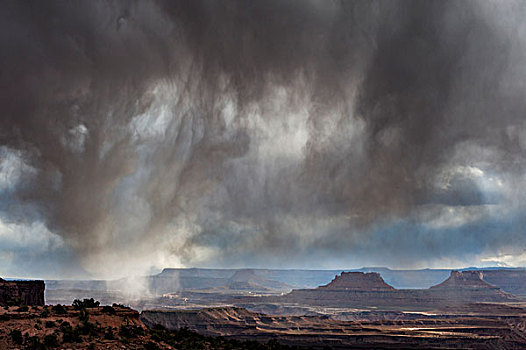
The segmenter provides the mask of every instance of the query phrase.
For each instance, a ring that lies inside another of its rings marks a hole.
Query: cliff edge
[[[0,278],[0,305],[4,306],[21,305],[35,305],[44,306],[44,294],[45,286],[44,281],[7,281]]]
[[[337,290],[349,290],[372,291],[391,291],[395,289],[384,281],[380,274],[375,272],[368,273],[358,272],[343,272],[339,275],[338,275],[327,285],[318,287],[318,289]]]

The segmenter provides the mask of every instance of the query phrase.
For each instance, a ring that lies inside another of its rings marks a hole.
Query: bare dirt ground
[[[43,349],[47,348],[70,349],[142,349],[153,341],[140,320],[137,311],[122,306],[86,308],[88,315],[80,315],[80,310],[76,310],[71,306],[65,306],[64,308],[48,306],[16,307],[0,307],[0,349]],[[162,348],[170,348],[168,345]]]

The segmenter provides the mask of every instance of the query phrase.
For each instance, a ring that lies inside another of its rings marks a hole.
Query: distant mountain
[[[238,290],[261,289],[267,288],[277,290],[285,290],[307,288],[315,288],[319,286],[328,284],[334,277],[342,272],[377,272],[387,284],[397,289],[425,289],[441,283],[449,277],[451,270],[441,269],[395,270],[383,267],[366,267],[358,269],[328,270],[272,269],[213,269],[191,268],[167,268],[158,274],[146,277],[147,286],[152,294],[159,295],[178,291],[230,287]],[[482,268],[470,267],[458,271],[482,271],[484,281],[499,287],[504,291],[512,294],[526,296],[526,268]],[[46,288],[48,292],[56,290],[97,291],[118,290],[124,288],[126,284],[119,280],[108,281],[100,280],[46,280]]]
[[[236,290],[270,290],[289,291],[293,289],[293,286],[283,283],[279,281],[263,277],[259,275],[252,269],[245,269],[241,270],[237,270],[234,274],[228,281],[227,285],[229,289]]]

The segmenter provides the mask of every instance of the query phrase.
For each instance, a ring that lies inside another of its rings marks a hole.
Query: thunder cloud
[[[57,273],[74,275],[113,276],[171,266],[359,267],[363,265],[385,265],[393,267],[452,266],[471,264],[525,264],[526,173],[526,4],[521,1],[354,1],[306,0],[190,1],[3,1],[0,6],[0,231],[2,275]]]

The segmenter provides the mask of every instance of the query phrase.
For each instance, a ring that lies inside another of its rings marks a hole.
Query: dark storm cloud
[[[523,204],[508,187],[521,183],[526,144],[523,65],[526,59],[521,20],[526,11],[519,1],[497,7],[492,2],[406,1],[136,1],[32,2],[6,1],[1,4],[0,101],[0,142],[5,152],[18,155],[20,173],[31,172],[31,180],[10,184],[9,205],[2,205],[4,222],[43,222],[50,231],[61,236],[88,270],[100,273],[102,261],[123,264],[137,258],[140,264],[208,264],[218,255],[227,265],[253,252],[262,258],[295,250],[303,252],[359,247],[378,245],[380,251],[391,243],[377,238],[371,227],[414,216],[436,223],[452,220],[418,213],[435,205],[483,207],[488,204],[511,203],[515,209]],[[396,249],[418,252],[419,248],[408,244]]]

